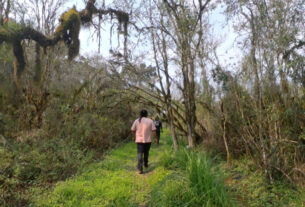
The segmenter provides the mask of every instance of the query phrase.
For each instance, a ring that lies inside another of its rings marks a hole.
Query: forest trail
[[[149,206],[150,197],[152,188],[165,178],[168,175],[172,172],[163,168],[159,163],[163,151],[168,150],[169,146],[165,144],[165,140],[161,140],[159,147],[153,143],[150,151],[149,162],[149,167],[144,170],[144,174],[138,174],[136,166],[137,163],[136,144],[131,142],[117,148],[109,152],[101,162],[90,165],[86,171],[64,182],[59,182],[51,193],[47,193],[42,197],[36,198],[37,203],[34,205],[43,206],[61,206],[70,207],[105,206],[137,206],[144,207]]]

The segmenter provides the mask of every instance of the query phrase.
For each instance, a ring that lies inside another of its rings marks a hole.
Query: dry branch
[[[283,57],[283,59],[287,59],[292,52],[294,52],[294,50],[298,49],[304,46],[305,46],[305,41],[303,41],[299,40],[298,43],[288,50],[284,52]]]

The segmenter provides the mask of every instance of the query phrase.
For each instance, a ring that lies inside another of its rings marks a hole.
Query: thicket
[[[213,84],[206,79],[203,91],[198,94],[197,104],[198,108],[197,115],[200,121],[209,132],[204,141],[208,149],[213,149],[226,155],[229,166],[232,159],[247,156],[252,159],[256,167],[262,170],[266,183],[271,184],[281,181],[297,184],[304,184],[305,172],[305,158],[304,121],[305,117],[304,74],[304,38],[300,36],[304,31],[304,14],[304,1],[258,1],[254,0],[240,1],[226,1],[226,13],[228,22],[234,24],[234,30],[238,34],[237,41],[243,54],[241,61],[235,64],[229,65],[216,64],[214,68],[210,70]]]
[[[0,194],[0,206],[25,206],[31,196],[31,188],[36,187],[45,188],[60,180],[64,180],[84,168],[90,163],[102,157],[103,152],[129,137],[131,124],[139,109],[137,105],[122,101],[124,94],[111,93],[121,87],[112,83],[111,79],[107,76],[108,70],[107,65],[96,67],[91,66],[96,64],[83,59],[69,63],[53,53],[51,55],[43,58],[42,62],[46,64],[42,78],[45,82],[38,83],[34,81],[35,71],[34,65],[29,64],[24,76],[20,80],[23,84],[21,90],[17,89],[14,80],[11,58],[4,59],[5,55],[1,57],[0,84]],[[28,59],[34,58],[34,46],[26,50]],[[4,54],[10,54],[8,46],[2,44],[0,51]],[[63,48],[57,50],[65,52]],[[52,63],[47,61],[53,59]]]
[[[232,160],[232,163],[230,167],[227,166],[225,162],[220,162],[219,165],[222,170],[225,174],[226,178],[225,182],[227,186],[231,189],[232,195],[237,199],[240,206],[249,206],[253,207],[270,206],[289,206],[293,207],[304,206],[305,198],[305,193],[304,188],[297,188],[294,186],[280,180],[276,181],[271,185],[266,184],[266,180],[264,176],[264,172],[256,166],[256,164],[248,157],[246,156],[237,160]]]
[[[303,184],[305,174],[304,171],[305,156],[304,123],[305,115],[303,88],[298,82],[292,82],[286,86],[290,93],[286,93],[277,81],[272,82],[266,78],[262,78],[262,82],[260,88],[262,93],[258,105],[257,98],[252,90],[247,90],[241,80],[244,78],[242,74],[235,74],[221,70],[215,72],[214,80],[219,84],[221,92],[216,95],[220,100],[210,102],[206,101],[201,102],[197,113],[200,120],[207,128],[210,136],[206,137],[204,141],[207,149],[222,154],[227,157],[228,165],[234,159],[246,156],[250,157],[258,168],[262,169],[264,176],[269,184],[281,180],[296,184]]]

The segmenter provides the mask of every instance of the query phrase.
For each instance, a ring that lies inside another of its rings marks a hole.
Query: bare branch
[[[284,52],[283,59],[287,59],[288,57],[293,51],[302,47],[305,45],[305,41],[303,41],[299,40],[298,43],[288,50]]]

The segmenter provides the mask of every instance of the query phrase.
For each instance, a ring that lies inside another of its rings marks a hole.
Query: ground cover
[[[179,152],[174,152],[171,147],[170,134],[166,131],[162,136],[161,144],[159,146],[153,145],[150,152],[150,160],[149,167],[145,169],[144,174],[138,174],[136,168],[136,145],[131,142],[124,144],[117,148],[108,152],[102,161],[92,164],[76,176],[65,181],[57,183],[53,189],[41,194],[35,192],[32,206],[55,206],[74,207],[101,206],[134,207],[138,206],[143,207],[183,207],[197,207],[201,206],[208,207],[245,206],[305,206],[302,197],[302,192],[296,190],[283,184],[277,184],[272,187],[267,187],[258,169],[256,169],[248,162],[244,160],[234,161],[231,168],[227,167],[224,163],[218,159],[209,157],[203,150],[190,151],[181,144]]]

